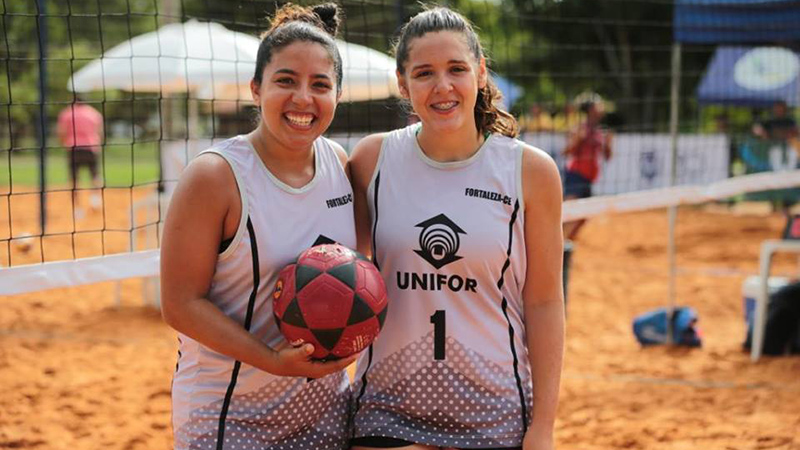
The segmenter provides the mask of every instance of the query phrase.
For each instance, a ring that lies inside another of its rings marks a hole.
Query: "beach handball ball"
[[[385,322],[388,301],[385,284],[377,268],[360,253],[338,244],[324,244],[309,248],[301,253],[295,261],[281,270],[272,294],[275,319],[284,337],[290,342],[301,340],[314,345],[315,350],[311,357],[315,359],[332,360],[343,358],[365,349],[377,336]]]

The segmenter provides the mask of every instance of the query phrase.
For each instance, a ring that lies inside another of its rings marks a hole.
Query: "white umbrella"
[[[343,60],[343,72],[342,95],[341,102],[351,102],[376,100],[400,96],[395,71],[395,60],[382,52],[360,45],[338,40],[336,42]],[[242,82],[237,86],[230,84],[221,87],[216,85],[216,91],[212,93],[211,86],[202,88],[198,93],[198,98],[235,99],[243,100],[251,98],[248,78],[246,82]],[[251,76],[255,69],[255,57],[249,69]]]
[[[102,57],[91,62],[74,74],[68,82],[68,89],[77,92],[108,89],[149,92],[194,92],[196,98],[224,100],[250,100],[249,84],[254,72],[259,40],[253,36],[228,30],[218,23],[190,21],[180,24],[169,24],[153,32],[143,34],[120,44],[105,52]],[[396,80],[393,59],[383,53],[360,45],[337,41],[343,60],[343,101],[359,101],[381,99],[399,95]]]
[[[154,92],[181,92],[194,91],[208,93],[203,98],[237,99],[237,86],[246,85],[252,77],[259,40],[253,36],[228,30],[218,23],[191,21],[184,23],[167,25],[155,31],[139,35],[112,48],[74,74],[68,82],[68,89],[77,92],[108,89]]]
[[[361,45],[349,43],[342,41],[336,41],[343,60],[343,82],[342,101],[350,102],[398,97],[399,91],[397,84],[395,60],[381,52]]]

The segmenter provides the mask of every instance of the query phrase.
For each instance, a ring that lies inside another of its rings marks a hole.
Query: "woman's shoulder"
[[[217,160],[226,160],[230,162],[241,159],[253,153],[251,149],[252,147],[245,135],[238,135],[224,140],[210,139],[204,140],[200,139],[191,141],[187,144],[187,151],[195,156],[191,159],[190,163],[202,158],[207,160],[211,154],[210,158]],[[179,151],[183,152],[182,147]]]
[[[346,167],[348,160],[348,155],[346,151],[341,144],[329,138],[321,136],[316,140],[323,145],[323,148],[328,148],[340,163],[342,167]]]
[[[246,149],[248,150],[252,147],[246,135],[238,135],[215,142],[213,142],[200,154],[209,152],[214,153],[223,153],[227,151],[234,151],[242,149]]]
[[[365,137],[358,142],[354,147],[350,155],[349,161],[350,171],[354,183],[366,185],[371,180],[380,159],[382,149],[385,141],[391,135],[397,132],[397,130],[390,132],[385,132],[372,134]]]
[[[503,134],[497,133],[491,133],[491,139],[494,143],[493,146],[501,148],[517,148],[523,145],[528,145],[518,137],[513,137],[507,136]]]
[[[233,175],[230,161],[225,156],[223,152],[213,146],[207,150],[201,153],[191,161],[181,176],[182,179],[187,178],[194,182],[201,183],[207,185],[217,185],[223,182],[227,179],[229,175]]]
[[[358,142],[354,147],[351,153],[350,160],[350,164],[364,165],[370,168],[370,173],[374,168],[378,161],[382,150],[388,146],[402,145],[406,141],[414,138],[418,125],[414,124],[403,128],[396,129],[391,131],[372,134],[365,137]]]
[[[191,161],[181,175],[175,192],[170,202],[185,205],[196,205],[203,204],[199,207],[217,211],[219,206],[226,210],[238,196],[236,177],[229,162],[218,153],[212,152],[203,152]],[[198,203],[197,199],[203,199]]]
[[[243,157],[248,157],[254,153],[252,146],[245,135],[239,135],[213,143],[194,157],[182,174],[181,178],[191,178],[193,182],[201,183],[207,186],[222,187],[235,179],[234,170],[242,167]]]
[[[522,152],[521,159],[521,167],[522,187],[526,199],[529,200],[536,195],[544,195],[560,199],[561,187],[561,182],[559,169],[553,158],[546,152],[525,142],[519,141],[519,146]]]
[[[551,156],[546,152],[539,148],[529,144],[518,137],[511,137],[501,134],[495,133],[491,135],[492,143],[492,147],[498,152],[503,152],[503,154],[512,154],[516,157],[522,157],[523,167],[530,164],[537,165],[553,160]]]
[[[515,139],[514,141],[522,153],[522,163],[523,173],[528,172],[535,172],[544,171],[551,172],[553,171],[558,172],[558,168],[552,156],[543,150],[518,139]]]
[[[359,149],[360,151],[375,152],[379,151],[383,146],[385,141],[389,140],[395,142],[400,142],[414,137],[418,132],[419,124],[413,124],[402,128],[399,128],[389,131],[371,134],[366,136],[357,143],[354,150]]]
[[[370,134],[361,139],[354,147],[352,153],[352,158],[360,158],[365,157],[362,155],[374,154],[380,151],[384,140],[393,132],[382,132],[380,133]]]

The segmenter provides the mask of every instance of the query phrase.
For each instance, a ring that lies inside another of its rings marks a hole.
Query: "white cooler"
[[[749,324],[751,320],[759,293],[761,278],[756,275],[746,277],[742,285],[743,305],[744,316],[745,322]],[[768,295],[772,294],[789,283],[791,279],[784,277],[769,277],[768,282]]]

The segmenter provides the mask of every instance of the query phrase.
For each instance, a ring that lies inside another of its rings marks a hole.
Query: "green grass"
[[[157,143],[144,143],[140,144],[111,144],[104,147],[102,155],[98,160],[101,177],[106,187],[127,187],[157,182],[159,178],[158,151]],[[13,183],[13,192],[28,192],[39,189],[39,163],[38,150],[15,150],[11,151],[0,151],[0,192],[8,192]],[[69,184],[69,152],[62,149],[48,149],[46,164],[46,183],[48,187],[65,186]],[[80,185],[86,187],[91,185],[89,172],[84,169],[80,175]]]

